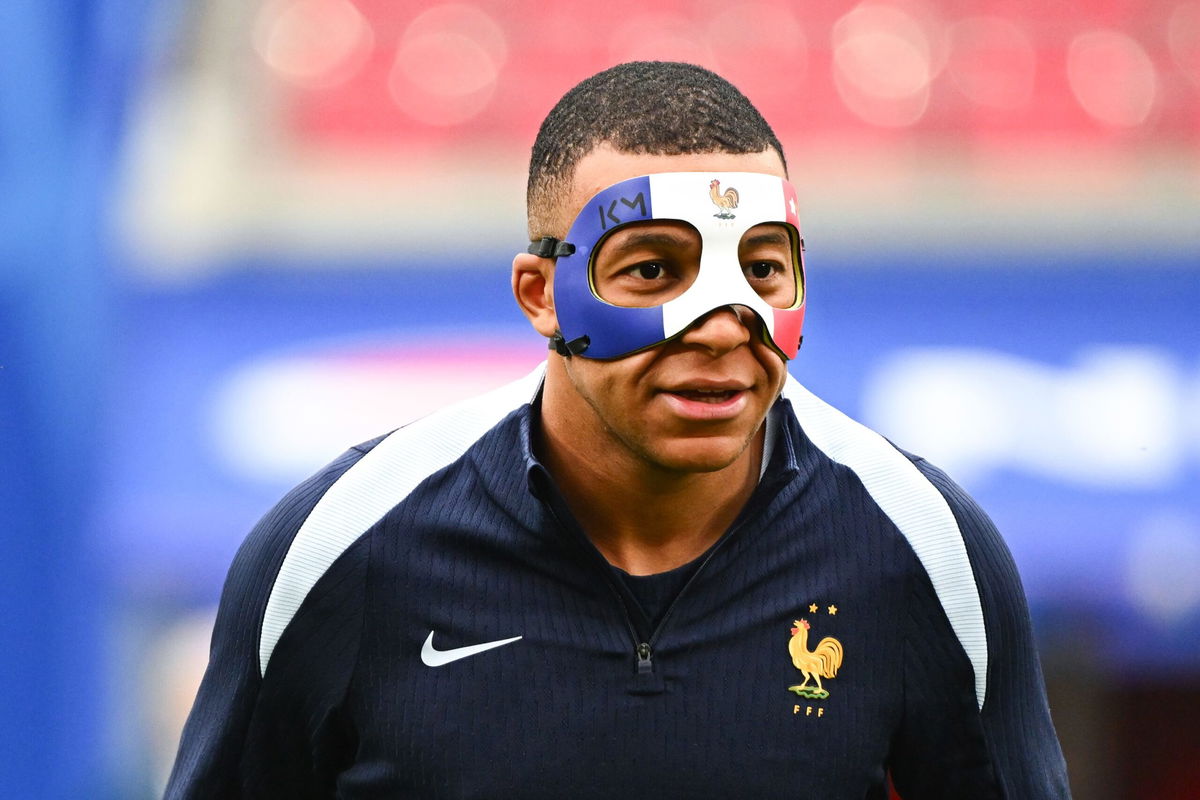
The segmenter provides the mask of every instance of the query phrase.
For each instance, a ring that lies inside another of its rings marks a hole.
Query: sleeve
[[[908,607],[904,653],[905,717],[893,744],[890,768],[896,789],[903,800],[928,800],[932,798],[1004,798],[1008,800],[1062,800],[1070,797],[1066,767],[1050,714],[1025,595],[1011,554],[990,519],[967,494],[938,469],[919,459],[915,464],[947,500],[962,533],[983,610],[988,658],[985,700],[981,709],[974,688],[974,671],[950,625],[925,572],[913,579],[912,600]]]
[[[230,800],[256,795],[246,788],[261,782],[263,769],[309,778],[303,791],[274,796],[308,797],[316,784],[310,778],[321,765],[314,760],[315,737],[327,738],[336,721],[328,714],[312,716],[297,727],[286,723],[285,715],[312,712],[315,703],[327,701],[318,688],[335,686],[331,673],[345,670],[353,657],[358,629],[345,618],[361,611],[361,603],[329,602],[332,590],[345,595],[365,571],[365,548],[354,546],[322,577],[283,634],[275,653],[281,654],[299,645],[323,656],[314,668],[317,680],[304,687],[293,669],[277,669],[274,655],[265,677],[260,675],[258,648],[263,616],[276,575],[299,528],[327,489],[365,453],[356,447],[286,495],[255,527],[236,554],[223,588],[211,642],[209,663],[183,732],[165,796],[169,800],[221,797]]]

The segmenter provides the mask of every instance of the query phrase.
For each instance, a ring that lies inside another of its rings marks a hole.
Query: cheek
[[[787,376],[787,363],[768,345],[760,341],[755,341],[753,345],[755,356],[768,377],[768,381],[777,392],[782,390]]]
[[[570,359],[567,367],[578,390],[592,398],[594,403],[632,413],[643,400],[643,376],[647,375],[655,358],[654,351],[648,351],[612,361],[601,361],[582,358]]]
[[[620,386],[615,385],[613,371],[605,368],[607,364],[580,357],[564,358],[564,367],[577,394],[586,399],[590,405],[602,407],[611,405],[619,401],[618,391]]]

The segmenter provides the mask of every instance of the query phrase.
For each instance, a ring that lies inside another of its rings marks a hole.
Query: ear
[[[540,257],[527,253],[519,253],[514,257],[512,271],[512,288],[517,303],[536,331],[543,336],[549,338],[557,332],[558,326],[553,300],[553,277],[554,263],[552,259]]]

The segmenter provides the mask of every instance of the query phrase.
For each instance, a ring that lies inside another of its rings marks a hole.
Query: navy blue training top
[[[942,473],[820,402],[792,379],[769,416],[764,476],[737,521],[662,599],[609,565],[583,534],[530,446],[541,372],[352,449],[287,495],[252,531],[230,567],[213,635],[210,664],[184,731],[167,798],[803,798],[831,800],[887,797],[888,775],[904,799],[1069,798],[1065,767],[1048,710],[1023,592],[1010,555],[987,516]]]

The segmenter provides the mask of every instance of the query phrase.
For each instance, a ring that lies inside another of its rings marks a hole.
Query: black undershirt
[[[674,569],[664,572],[647,575],[632,575],[617,567],[616,572],[636,599],[652,629],[658,625],[666,611],[692,575],[698,565],[698,560],[694,560]]]

